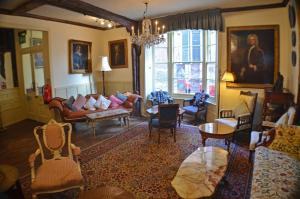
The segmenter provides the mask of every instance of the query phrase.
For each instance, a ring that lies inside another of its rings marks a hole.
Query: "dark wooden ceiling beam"
[[[249,11],[253,10],[266,9],[277,8],[286,7],[287,3],[288,5],[289,0],[285,0],[281,1],[283,2],[270,4],[262,5],[251,6],[239,7],[225,8],[221,9],[221,12],[225,13],[228,12],[232,12]]]
[[[111,12],[82,1],[76,0],[46,0],[48,4],[62,8],[76,12],[99,18],[103,18],[104,19],[113,21],[118,23],[127,28],[128,32],[129,30],[130,32],[131,26],[137,26],[138,21],[133,20],[117,14]]]
[[[11,12],[14,14],[22,14],[39,7],[47,3],[46,0],[31,0],[19,6]]]

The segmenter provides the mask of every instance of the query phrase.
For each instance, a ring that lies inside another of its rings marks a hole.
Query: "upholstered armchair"
[[[174,142],[176,142],[176,135],[177,119],[179,111],[179,104],[160,104],[158,107],[158,118],[151,118],[149,122],[149,137],[151,137],[152,129],[152,128],[165,129],[170,129],[174,139]],[[160,143],[160,129],[158,132],[159,134],[158,139],[158,143]]]
[[[169,104],[173,104],[174,103],[174,99],[169,95],[167,91],[156,91],[152,92],[148,95],[147,100],[148,101],[151,103],[151,106],[167,103]]]
[[[196,124],[199,122],[206,122],[207,109],[207,105],[206,101],[209,97],[209,95],[203,92],[197,92],[192,99],[184,99],[183,102],[183,109],[185,110],[185,114],[191,115],[194,116],[194,123]]]
[[[234,110],[221,110],[220,113],[219,118],[215,121],[235,128],[235,132],[243,131],[247,131],[250,133],[252,129],[253,123],[253,119],[255,111],[256,104],[257,98],[258,93],[253,93],[249,91],[247,92],[241,91],[240,94],[240,101],[237,105]]]
[[[72,127],[70,123],[61,124],[63,123],[58,123],[54,120],[50,120],[49,123],[43,126],[36,127],[34,130],[34,135],[39,147],[29,158],[29,162],[31,169],[31,183],[32,197],[35,198],[39,194],[60,192],[68,189],[79,188],[83,191],[83,178],[81,173],[80,164],[77,158],[80,154],[80,148],[71,143],[71,137]],[[41,158],[41,165],[37,168],[35,164],[37,156]],[[66,151],[66,155],[63,156],[62,151]]]

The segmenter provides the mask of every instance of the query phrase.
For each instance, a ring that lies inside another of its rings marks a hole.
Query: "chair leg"
[[[160,144],[160,130],[159,128],[158,135],[158,144]]]
[[[149,137],[151,137],[152,130],[152,126],[150,124],[149,126]]]
[[[173,129],[174,142],[176,142],[176,128]]]
[[[251,163],[252,162],[253,150],[250,150],[249,153],[249,162]]]

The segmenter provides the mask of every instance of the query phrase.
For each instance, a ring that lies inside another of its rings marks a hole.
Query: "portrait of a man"
[[[70,40],[69,44],[70,46],[70,73],[90,73],[91,71],[91,43],[89,42],[80,41],[74,40]]]
[[[235,77],[235,84],[239,84],[238,88],[239,87],[243,87],[243,83],[247,87],[262,87],[271,86],[276,79],[278,68],[278,26],[259,26],[257,27],[234,27],[228,28],[228,70],[234,73]]]
[[[127,60],[127,40],[125,39],[122,40],[110,41],[109,44],[110,64],[110,66],[113,68],[126,68],[128,67]]]

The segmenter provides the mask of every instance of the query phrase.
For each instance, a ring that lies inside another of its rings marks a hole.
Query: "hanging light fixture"
[[[147,13],[149,1],[147,1],[143,4],[145,4],[145,10],[143,15],[142,26],[142,31],[141,35],[139,32],[139,28],[138,27],[137,34],[135,34],[134,26],[132,26],[131,31],[131,39],[134,44],[141,46],[143,45],[147,47],[152,47],[150,46],[156,45],[162,42],[165,42],[165,39],[163,35],[165,27],[163,24],[162,29],[158,26],[158,22],[156,19],[155,24],[154,34],[153,32],[152,25],[152,21],[148,18],[147,17]]]

